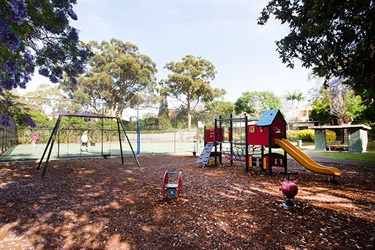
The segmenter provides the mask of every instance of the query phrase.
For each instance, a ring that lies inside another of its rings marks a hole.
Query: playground
[[[308,170],[292,159],[288,161],[289,170],[299,173],[290,178],[298,185],[299,191],[295,199],[296,209],[283,209],[282,204],[285,200],[280,190],[285,178],[274,169],[275,174],[271,176],[255,168],[244,172],[244,165],[232,165],[225,159],[222,166],[195,167],[196,158],[189,154],[183,155],[143,155],[138,158],[142,167],[139,169],[133,157],[127,155],[123,166],[119,157],[88,159],[51,160],[45,177],[41,179],[41,170],[36,170],[38,163],[33,161],[25,162],[1,163],[0,174],[1,183],[0,218],[0,249],[373,249],[375,245],[375,168],[352,165],[323,163],[329,167],[338,167],[342,174],[338,184],[328,182],[326,176]],[[178,199],[163,199],[161,195],[162,178],[166,170],[182,172],[182,189]]]
[[[221,118],[215,121],[215,127],[204,130],[204,148],[195,156],[190,152],[175,154],[137,154],[106,155],[102,149],[105,144],[98,151],[102,157],[92,158],[83,157],[59,159],[44,157],[46,152],[52,153],[53,149],[47,145],[41,160],[4,162],[0,164],[0,249],[375,249],[375,165],[358,162],[334,161],[329,158],[316,157],[308,151],[304,151],[285,138],[286,124],[279,110],[266,111],[256,124],[247,124],[247,118]],[[235,127],[234,122],[243,122],[244,140],[234,140]],[[81,154],[91,152],[94,148],[87,151],[75,149]],[[17,152],[20,157],[26,156],[25,152]],[[51,136],[52,146],[55,136]],[[224,122],[230,125],[226,129]]]

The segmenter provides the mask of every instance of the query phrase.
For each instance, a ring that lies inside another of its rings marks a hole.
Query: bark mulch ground
[[[300,189],[295,199],[297,207],[293,209],[284,209],[282,204],[285,200],[280,189],[285,177],[277,173],[283,170],[274,169],[275,175],[271,177],[257,169],[246,172],[242,163],[231,166],[227,163],[220,167],[208,166],[204,168],[194,166],[196,157],[179,155],[149,155],[139,157],[140,170],[132,157],[126,158],[123,166],[120,158],[50,161],[45,178],[41,178],[41,170],[36,170],[37,162],[0,163],[0,249],[375,249],[375,168],[345,165],[329,165],[342,170],[342,176],[337,183],[328,182],[327,176],[316,174],[305,169],[293,160],[288,161],[290,170],[299,173],[290,177]],[[161,183],[165,170],[183,172],[183,189],[180,198],[169,200],[161,197]]]

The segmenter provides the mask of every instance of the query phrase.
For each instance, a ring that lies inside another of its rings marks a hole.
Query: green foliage
[[[298,133],[298,139],[306,142],[313,142],[315,138],[314,135],[315,135],[314,130],[310,129],[306,129],[304,130],[299,130]]]
[[[122,114],[122,111],[128,106],[134,106],[146,102],[146,98],[154,95],[156,84],[156,80],[155,73],[157,72],[156,65],[147,55],[140,54],[137,46],[128,42],[123,42],[113,38],[109,42],[105,41],[99,43],[94,40],[85,45],[94,52],[93,56],[89,58],[89,69],[86,74],[79,78],[78,85],[74,85],[70,81],[66,81],[61,85],[63,90],[73,97],[75,101],[86,109],[91,109],[97,112],[112,115]],[[105,109],[98,104],[103,101],[107,102]]]
[[[345,118],[350,117],[357,121],[363,119],[363,112],[365,109],[360,96],[354,94],[352,90],[348,89],[347,85],[340,83],[336,83],[336,85],[333,85],[328,88],[322,87],[320,88],[319,93],[315,94],[311,112],[310,117],[312,120],[317,121],[329,122],[333,123],[333,118],[335,117],[338,119],[345,120]]]
[[[77,0],[41,1],[2,0],[0,6],[0,25],[1,29],[0,40],[0,90],[10,90],[17,87],[25,88],[26,84],[30,81],[36,66],[40,66],[39,73],[49,78],[51,82],[56,83],[62,79],[64,72],[71,78],[83,72],[83,65],[89,53],[86,49],[82,48],[79,41],[78,30],[70,26],[69,22],[78,18],[73,10],[73,6]]]
[[[293,141],[301,140],[305,142],[314,142],[314,130],[308,129],[304,129],[306,130],[287,130],[286,135],[288,140]]]
[[[205,109],[210,113],[214,114],[214,117],[219,117],[220,115],[225,116],[230,114],[234,112],[234,105],[232,102],[215,100],[205,105]]]
[[[371,141],[369,143],[368,141],[367,149],[368,151],[372,151],[375,152],[375,142]]]
[[[330,130],[326,130],[326,144],[330,144],[334,142],[335,142],[337,137],[335,132]]]
[[[162,130],[164,130],[168,129],[172,127],[172,125],[170,121],[170,119],[168,115],[169,114],[164,113],[163,114],[159,114],[158,118],[154,118],[157,119],[158,128]]]
[[[287,130],[286,133],[287,139],[291,141],[301,140],[305,142],[315,142],[315,134],[314,130],[310,129],[306,129],[304,130]],[[335,141],[336,141],[336,134],[334,131],[326,130],[326,143],[329,144]]]
[[[325,99],[321,98],[323,99],[318,99],[313,102],[312,109],[309,115],[312,120],[314,121],[325,122],[325,123],[330,122],[331,118],[329,114],[329,104],[324,101]]]
[[[286,98],[288,100],[292,101],[292,105],[294,101],[300,102],[301,101],[304,99],[303,94],[302,92],[298,90],[295,90],[291,92],[288,92],[288,94]]]
[[[298,139],[298,130],[287,130],[286,132],[286,136],[287,140],[292,141],[297,141]]]
[[[4,128],[15,129],[17,124],[17,128],[21,128],[27,126],[22,119],[25,115],[29,116],[28,113],[30,112],[31,108],[26,104],[24,100],[20,98],[11,91],[4,91],[0,96],[0,128]],[[10,103],[5,105],[4,103]]]
[[[283,24],[289,25],[290,33],[280,40],[276,42],[277,50],[282,61],[289,67],[294,68],[294,59],[299,59],[304,67],[313,69],[313,73],[328,80],[334,77],[348,79],[347,84],[352,87],[356,94],[361,96],[366,108],[366,115],[370,121],[373,116],[369,116],[375,113],[373,98],[375,94],[374,81],[375,69],[374,65],[375,43],[374,21],[375,17],[375,6],[372,0],[359,1],[355,0],[344,1],[336,0],[306,1],[298,0],[292,1],[286,0],[274,1],[269,2],[262,12],[257,24],[264,25],[273,14]]]
[[[31,107],[35,110],[35,109],[39,110],[43,113],[46,114],[47,110],[47,108],[52,108],[52,111],[57,111],[62,109],[66,106],[64,100],[66,97],[59,91],[57,87],[48,85],[49,84],[40,84],[35,91],[32,91],[28,92],[24,95],[26,100],[30,106]]]
[[[265,110],[276,109],[280,109],[282,105],[280,98],[276,96],[273,92],[269,91],[255,91],[251,92],[247,91],[242,93],[241,97],[239,97],[235,103],[235,113],[240,114],[243,112],[247,113],[250,117],[250,118],[255,120],[259,119],[261,115]]]
[[[232,136],[233,141],[240,141],[242,139],[240,134],[236,133],[233,133]]]
[[[219,118],[220,114],[222,116],[227,116],[232,113],[234,112],[234,104],[231,102],[229,102],[216,100],[214,101],[206,104],[205,107],[205,111],[200,113],[201,120],[204,124],[208,124],[214,122],[215,118]]]
[[[33,110],[35,111],[30,111],[29,114],[33,120],[37,125],[37,128],[42,127],[51,127],[54,125],[54,121],[51,120],[48,116],[43,113],[39,112],[41,111]]]
[[[192,115],[195,111],[198,104],[210,102],[219,97],[223,96],[226,92],[224,89],[212,88],[209,82],[215,78],[216,72],[214,65],[201,57],[196,58],[194,55],[188,55],[183,57],[181,62],[170,62],[166,64],[165,68],[172,72],[172,73],[168,75],[168,79],[160,81],[160,85],[162,86],[161,93],[162,96],[169,96],[177,99],[183,104],[187,111],[188,121],[188,128],[191,128],[191,123]]]
[[[365,107],[363,104],[362,98],[358,95],[355,95],[353,91],[346,90],[344,98],[347,109],[347,110],[345,114],[347,116],[351,116],[355,119],[362,118]]]

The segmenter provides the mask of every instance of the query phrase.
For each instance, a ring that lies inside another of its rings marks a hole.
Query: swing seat
[[[112,155],[110,154],[103,154],[103,158],[106,159],[107,159]]]

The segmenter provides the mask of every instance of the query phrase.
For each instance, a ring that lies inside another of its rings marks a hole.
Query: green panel
[[[348,152],[352,152],[359,153],[365,152],[367,148],[368,139],[367,132],[368,131],[356,128],[352,128],[354,129],[348,129]]]
[[[325,151],[326,149],[326,137],[325,130],[319,129],[315,129],[315,150]]]

